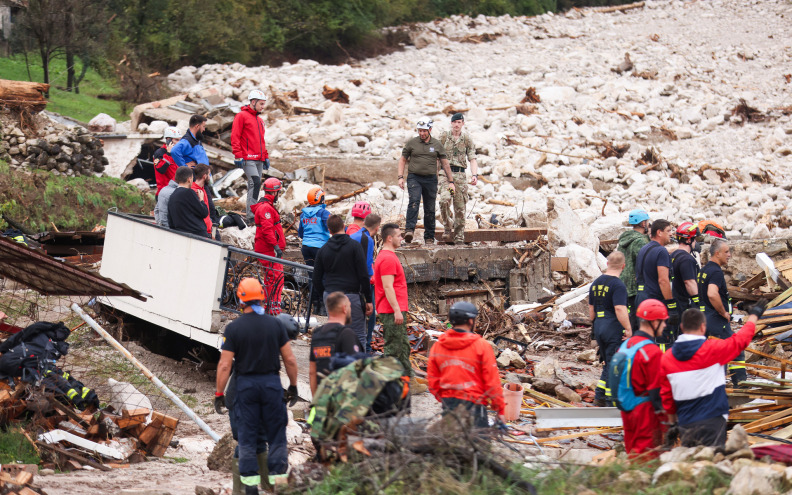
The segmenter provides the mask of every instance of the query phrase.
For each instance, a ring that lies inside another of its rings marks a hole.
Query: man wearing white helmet
[[[169,127],[165,129],[163,137],[164,145],[154,153],[153,159],[157,188],[155,196],[157,198],[161,190],[165,187],[174,179],[176,170],[178,166],[171,155],[170,152],[174,145],[180,140],[181,134],[179,130],[175,127]]]
[[[404,239],[408,243],[412,241],[418,218],[418,212],[422,197],[424,205],[424,239],[426,244],[435,244],[435,213],[438,178],[438,169],[437,165],[438,159],[448,179],[448,187],[451,192],[455,191],[454,179],[444,146],[435,138],[431,137],[432,119],[428,117],[422,117],[417,123],[418,136],[411,138],[405,145],[398,163],[398,186],[404,190],[405,181],[404,172],[407,167],[407,176],[406,180],[409,198]]]
[[[250,205],[257,204],[261,187],[261,178],[263,170],[268,170],[270,165],[265,140],[265,129],[263,120],[260,115],[266,105],[267,97],[262,91],[255,89],[248,94],[249,104],[242,107],[241,111],[237,114],[232,125],[231,142],[235,166],[243,169],[248,181],[247,205],[246,210],[248,222],[252,222],[254,218]]]

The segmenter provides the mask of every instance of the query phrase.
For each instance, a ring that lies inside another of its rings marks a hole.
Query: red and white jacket
[[[275,256],[275,252],[274,248],[277,244],[282,250],[286,247],[285,237],[278,212],[273,205],[274,196],[270,195],[265,195],[263,199],[251,206],[251,210],[254,214],[256,229],[254,244],[254,251],[258,253],[270,256]]]
[[[268,154],[265,141],[265,129],[263,120],[258,115],[250,106],[246,105],[241,110],[235,118],[232,125],[231,142],[233,154],[236,159],[252,160],[261,161],[268,159]]]

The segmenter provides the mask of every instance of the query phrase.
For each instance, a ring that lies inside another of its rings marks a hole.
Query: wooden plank
[[[560,406],[561,407],[575,407],[570,404],[565,402],[532,389],[527,389],[523,392],[527,395],[533,398],[542,402],[545,402]]]
[[[551,257],[551,271],[568,272],[568,265],[569,257]]]
[[[782,409],[787,406],[780,404],[763,404],[761,405],[753,405],[736,408],[730,410],[730,413],[738,413],[751,411],[755,411],[764,412],[772,410]]]
[[[139,408],[137,409],[125,409],[121,411],[122,415],[122,418],[128,418],[144,416],[144,420],[148,416],[150,412],[150,410],[146,408]]]
[[[172,428],[164,427],[160,431],[160,433],[155,441],[155,445],[151,450],[151,454],[155,456],[159,457],[163,456],[168,448],[173,437],[175,432]]]
[[[782,363],[789,365],[792,365],[792,361],[769,354],[749,347],[745,349],[746,352],[750,352],[757,355]]]
[[[144,431],[140,434],[138,438],[140,442],[148,446],[157,436],[162,426],[161,420],[157,419],[145,427]]]
[[[768,305],[768,309],[770,309],[786,302],[792,295],[792,288],[789,288],[772,300]]]
[[[792,416],[792,408],[788,408],[773,414],[769,415],[746,426],[746,431],[748,431],[748,428],[752,428],[770,423],[776,420]]]
[[[766,281],[766,275],[764,271],[760,271],[760,272],[753,276],[749,279],[742,283],[738,288],[750,291],[758,288],[763,285]]]
[[[464,243],[474,242],[493,241],[509,242],[530,241],[535,240],[541,236],[547,234],[547,229],[543,228],[514,228],[510,229],[482,229],[466,230],[464,234]]]
[[[61,448],[55,445],[51,445],[37,440],[36,444],[39,448],[43,448],[73,459],[81,463],[103,471],[111,471],[111,468],[97,462]]]
[[[598,435],[610,433],[617,433],[622,431],[623,427],[612,427],[610,428],[606,428],[582,432],[564,435],[560,436],[543,438],[537,439],[537,443],[545,443],[570,439],[575,439],[593,435]]]
[[[757,433],[771,429],[792,422],[792,416],[790,416],[756,426],[750,426],[750,423],[744,426],[747,433]]]
[[[767,318],[763,318],[759,320],[760,324],[765,325],[776,323],[786,323],[792,321],[792,314],[787,314],[787,315],[771,317]]]

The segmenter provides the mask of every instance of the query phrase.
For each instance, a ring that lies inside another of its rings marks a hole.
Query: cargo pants
[[[453,240],[457,243],[464,243],[464,236],[467,194],[467,177],[465,172],[453,172],[455,191],[453,195],[449,190],[449,184],[445,173],[439,173],[438,190],[438,197],[440,206],[441,220],[444,226],[444,230],[447,235],[453,233]]]
[[[405,376],[413,376],[412,367],[410,361],[410,352],[411,350],[407,333],[406,322],[398,325],[395,322],[393,313],[380,313],[379,316],[383,326],[384,346],[384,355],[394,357],[401,363],[405,370]]]

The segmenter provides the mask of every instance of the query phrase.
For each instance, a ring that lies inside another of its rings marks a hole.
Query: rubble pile
[[[40,117],[38,121],[40,125],[36,126],[38,130],[28,129],[24,131],[15,123],[9,122],[0,125],[0,160],[6,161],[14,168],[25,170],[38,169],[51,171],[55,175],[77,176],[82,175],[100,175],[108,163],[101,141],[82,126],[67,127],[59,124],[45,117]]]

